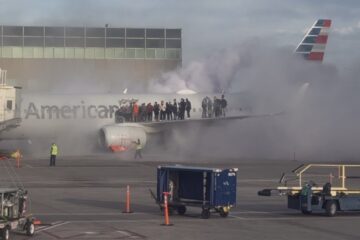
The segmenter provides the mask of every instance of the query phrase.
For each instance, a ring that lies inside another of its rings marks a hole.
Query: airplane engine
[[[144,129],[140,127],[132,126],[109,125],[104,127],[100,129],[99,137],[99,141],[101,146],[114,152],[120,152],[135,148],[135,143],[140,139],[141,144],[144,148],[147,138],[146,133]]]

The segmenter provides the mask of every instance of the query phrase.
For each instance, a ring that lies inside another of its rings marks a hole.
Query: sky
[[[113,27],[142,27],[181,28],[183,35],[183,64],[210,56],[215,52],[224,49],[230,49],[246,41],[257,39],[265,40],[277,47],[284,47],[292,51],[301,40],[306,30],[319,18],[329,18],[333,20],[333,27],[325,57],[325,62],[336,65],[340,71],[359,67],[354,63],[359,61],[359,55],[358,40],[360,36],[360,1],[354,0],[329,0],[325,1],[319,0],[255,0],[199,0],[195,1],[185,0],[181,1],[175,0],[74,0],[1,0],[0,17],[0,24],[9,25],[100,26],[107,24]]]

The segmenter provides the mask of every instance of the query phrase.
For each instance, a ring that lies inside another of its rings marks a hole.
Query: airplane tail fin
[[[322,62],[324,57],[325,48],[327,43],[329,30],[331,26],[332,21],[329,19],[318,19],[309,30],[301,42],[296,48],[295,52],[304,56],[308,60],[318,61]]]

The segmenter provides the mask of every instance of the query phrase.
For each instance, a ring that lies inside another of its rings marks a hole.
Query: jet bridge
[[[21,121],[20,114],[20,87],[10,86],[12,85],[7,85],[7,71],[0,68],[0,132],[14,128],[19,126]]]

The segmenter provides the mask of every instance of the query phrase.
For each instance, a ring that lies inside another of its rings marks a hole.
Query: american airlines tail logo
[[[87,119],[103,119],[114,118],[116,111],[120,109],[121,106],[125,104],[129,104],[134,101],[138,101],[135,99],[121,99],[119,101],[119,105],[87,105],[83,100],[77,105],[37,105],[33,102],[30,102],[27,107],[24,111],[24,119],[80,119],[78,118]]]

